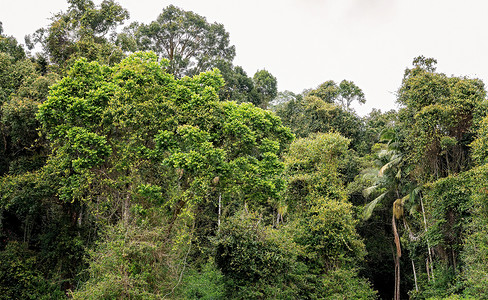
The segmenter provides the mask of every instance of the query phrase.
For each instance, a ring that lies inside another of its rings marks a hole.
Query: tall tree
[[[235,55],[235,47],[230,45],[229,34],[225,29],[223,25],[218,23],[208,23],[206,18],[190,11],[185,11],[173,5],[170,5],[163,10],[156,20],[147,25],[134,23],[127,27],[124,32],[119,35],[118,41],[125,49],[130,51],[141,50],[151,50],[158,54],[161,58],[166,58],[170,61],[169,72],[174,74],[177,78],[185,75],[192,76],[204,71],[207,71],[215,67],[219,60],[231,62]]]
[[[405,107],[400,110],[400,116],[404,124],[407,124],[409,133],[406,139],[407,153],[409,161],[416,166],[417,174],[420,180],[428,181],[466,170],[469,165],[469,145],[473,140],[472,128],[479,123],[483,114],[486,92],[482,80],[456,77],[449,77],[444,74],[435,72],[435,60],[419,57],[414,60],[414,68],[406,70],[403,82],[398,93],[398,102]]]
[[[274,99],[277,95],[277,79],[271,73],[266,70],[259,70],[254,74],[253,79],[254,84],[257,91],[259,95],[259,103],[254,103],[255,105],[265,109],[267,108],[270,101]]]
[[[389,203],[385,206],[392,209],[391,218],[391,229],[396,250],[393,255],[394,259],[395,279],[394,290],[393,294],[395,300],[401,299],[400,280],[400,260],[402,253],[400,242],[400,237],[398,231],[397,220],[404,218],[404,199],[403,195],[409,191],[406,189],[404,175],[405,171],[402,167],[404,166],[403,153],[400,151],[398,138],[393,129],[385,130],[382,134],[382,140],[386,144],[377,145],[378,152],[374,154],[376,159],[374,167],[364,172],[362,177],[369,177],[373,184],[364,190],[364,193],[367,198],[373,194],[375,198],[365,206],[363,213],[363,217],[366,221],[371,216],[375,207],[381,205],[383,201]],[[387,216],[391,215],[388,211]]]
[[[304,257],[311,275],[320,274],[323,281],[333,280],[334,273],[350,271],[357,276],[356,265],[365,256],[364,245],[356,230],[357,221],[353,212],[353,205],[348,201],[346,192],[338,169],[341,161],[347,156],[349,140],[337,133],[315,133],[306,138],[298,139],[291,144],[285,159],[288,182],[285,203],[287,207],[289,222],[296,222],[297,226],[295,241],[305,249]],[[363,288],[358,288],[350,295],[354,298],[364,293],[363,299],[375,299],[374,293],[366,293],[370,289],[367,285]],[[335,289],[329,286],[319,298],[328,298],[335,293]],[[351,285],[362,280],[358,278],[351,278]],[[343,292],[348,294],[348,288],[344,287]]]
[[[334,81],[330,80],[321,84],[316,88],[311,90],[308,92],[308,96],[315,96],[328,103],[334,103],[336,99],[339,94],[339,90],[336,83]]]
[[[357,101],[361,104],[365,104],[365,96],[361,89],[352,81],[345,80],[341,81],[338,86],[334,81],[330,80],[323,83],[316,88],[309,91],[308,95],[317,97],[328,103],[337,103],[344,109],[350,110],[350,106],[353,101]]]
[[[343,108],[350,109],[350,106],[353,101],[357,101],[361,104],[364,104],[366,102],[364,93],[363,93],[361,89],[351,81],[343,80],[339,85],[339,99],[340,103]]]
[[[3,31],[3,25],[1,21],[0,24],[0,51],[9,55],[16,61],[18,61],[25,58],[26,57],[25,52],[22,46],[18,44],[17,40],[14,37],[10,36],[6,36]]]
[[[249,102],[257,105],[260,99],[259,96],[260,96],[256,89],[252,78],[248,76],[244,69],[240,66],[233,66],[231,62],[226,62],[221,60],[217,62],[216,67],[221,71],[223,79],[225,80],[225,84],[223,88],[219,91],[219,98],[222,100],[235,101],[239,103]]]
[[[52,18],[52,23],[46,28],[42,28],[38,30],[32,35],[26,37],[26,43],[31,50],[36,43],[40,43],[44,49],[45,53],[51,62],[61,67],[65,67],[67,63],[80,57],[84,57],[90,60],[97,60],[104,63],[112,64],[121,60],[123,56],[122,51],[110,41],[110,36],[114,33],[116,28],[129,18],[129,12],[113,0],[105,0],[97,7],[92,0],[68,0],[69,6],[68,11],[55,14]]]
[[[37,71],[38,65],[26,57],[23,49],[14,38],[0,35],[0,175],[9,172],[15,174],[38,167],[41,160],[39,154],[41,148],[40,138],[37,131],[38,124],[35,118],[38,104],[47,98],[49,85],[56,81],[56,76],[49,74],[42,76]]]

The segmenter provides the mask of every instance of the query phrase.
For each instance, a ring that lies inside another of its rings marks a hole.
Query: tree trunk
[[[80,211],[77,222],[78,227],[81,228],[82,224],[82,220],[84,211],[84,205],[82,202],[80,209]]]
[[[427,266],[428,269],[429,267],[429,262],[430,264],[430,272],[432,276],[432,280],[434,280],[433,264],[431,252],[431,248],[427,237],[426,235],[426,241],[428,249],[428,254],[429,260]],[[427,236],[427,224],[424,207],[422,197],[420,194],[420,199],[423,217],[424,225],[424,229]],[[430,280],[430,275],[429,277],[429,282]]]
[[[125,226],[127,226],[128,225],[129,217],[130,198],[130,194],[128,193],[125,198],[124,200],[123,207],[123,221]]]
[[[395,281],[394,296],[394,300],[400,300],[400,265],[401,249],[399,237],[396,226],[396,222],[394,214],[392,217],[392,227],[394,235],[395,242],[396,248],[396,254],[394,255],[395,267]]]
[[[413,272],[414,276],[415,284],[416,291],[418,292],[418,288],[417,279],[415,265],[413,259],[411,258]]]
[[[400,259],[399,257],[395,255],[395,283],[394,296],[394,300],[400,300]]]
[[[221,193],[219,193],[218,206],[218,230],[220,229],[221,219]]]

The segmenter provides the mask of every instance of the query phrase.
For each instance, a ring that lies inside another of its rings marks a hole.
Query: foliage
[[[364,94],[360,88],[354,84],[354,82],[345,80],[341,81],[338,86],[334,81],[330,80],[325,82],[320,85],[315,89],[311,90],[308,94],[308,96],[315,96],[328,103],[337,103],[344,109],[350,110],[350,106],[353,101],[357,101],[361,104],[364,104],[366,100]]]
[[[488,116],[485,116],[480,123],[479,127],[477,131],[477,137],[470,145],[472,148],[472,157],[474,161],[477,165],[482,165],[488,163],[488,135]]]
[[[214,262],[210,261],[203,266],[200,272],[193,270],[189,271],[181,285],[181,292],[180,292],[185,299],[224,299],[225,292],[224,279],[223,275],[216,267]]]
[[[327,103],[334,103],[339,93],[339,91],[337,85],[334,81],[330,80],[319,85],[316,89],[312,89],[307,95],[308,96],[313,96],[318,98]]]
[[[83,207],[100,224],[119,224],[118,230],[132,230],[130,226],[147,226],[148,236],[154,229],[165,243],[178,245],[176,249],[168,249],[159,244],[146,252],[177,253],[167,263],[176,266],[183,260],[181,239],[195,240],[195,246],[203,250],[208,228],[214,227],[221,216],[216,216],[217,199],[222,199],[226,215],[245,207],[270,211],[284,187],[284,180],[280,177],[284,166],[278,157],[294,136],[273,113],[259,109],[248,103],[223,102],[218,100],[217,92],[224,82],[217,70],[188,78],[176,79],[165,71],[167,60],[159,61],[154,53],[138,53],[130,56],[114,67],[103,66],[83,59],[76,62],[65,77],[52,87],[49,98],[40,105],[37,116],[52,148],[52,154],[42,170],[43,179],[49,181],[60,202],[74,210],[73,217],[77,223],[83,223]],[[164,273],[158,261],[153,261],[147,266],[137,250],[132,262],[144,264],[140,267],[146,273],[154,268],[156,273],[148,277],[112,276],[117,268],[111,269],[113,264],[126,266],[123,255],[117,262],[105,261],[105,253],[111,253],[112,243],[118,244],[123,234],[114,233],[103,238],[90,260],[90,269],[85,286],[76,296],[110,293],[115,297],[122,295],[145,298],[175,292],[179,276],[175,270]],[[200,210],[212,212],[208,217],[196,213]],[[151,283],[152,278],[159,278],[160,286]],[[124,253],[126,247],[123,243],[117,253]],[[192,252],[191,258],[198,260],[198,253]],[[199,226],[190,228],[190,220]],[[102,271],[96,265],[104,266]]]
[[[271,299],[310,298],[345,299],[376,299],[376,294],[365,279],[358,277],[357,271],[346,267],[331,264],[332,261],[336,262],[351,254],[345,253],[354,249],[361,251],[362,244],[354,239],[355,235],[349,207],[346,203],[328,203],[319,214],[326,223],[320,223],[320,217],[316,217],[312,228],[293,223],[275,228],[264,226],[260,215],[243,211],[228,219],[221,226],[215,240],[216,250],[215,262],[223,273],[226,290],[226,296],[238,299],[258,298]],[[325,257],[329,260],[329,265],[325,270],[314,264],[322,262]],[[306,245],[301,245],[304,240]],[[335,220],[329,223],[332,218]]]
[[[365,248],[355,230],[356,221],[353,217],[352,205],[346,201],[345,191],[337,172],[338,162],[346,153],[349,140],[338,134],[317,134],[309,138],[296,140],[291,146],[285,161],[289,178],[288,189],[288,205],[295,216],[300,218],[298,226],[299,233],[296,238],[297,242],[305,247],[309,260],[314,261],[317,268],[329,269],[333,266],[341,264],[343,259],[351,258],[361,258]]]
[[[306,256],[309,261],[313,261],[313,268],[317,270],[330,270],[336,267],[340,267],[348,263],[352,265],[363,258],[365,254],[364,245],[355,228],[357,222],[353,217],[352,205],[346,202],[321,198],[316,198],[311,208],[303,214],[298,229],[299,232],[296,237],[296,242],[305,248]]]
[[[296,260],[300,248],[296,245],[283,229],[278,230],[264,225],[260,216],[254,213],[250,213],[242,211],[230,218],[221,225],[215,240],[215,261],[224,276],[227,297],[238,299],[261,298],[270,298],[281,299],[294,298],[299,295],[300,277],[297,277],[303,267]]]
[[[307,138],[298,139],[292,143],[288,152],[285,158],[286,170],[288,179],[287,204],[292,212],[299,212],[308,209],[315,204],[315,198],[319,198],[323,197],[340,201],[346,201],[346,195],[337,171],[339,165],[338,163],[346,154],[348,146],[350,141],[339,134],[335,133],[323,134],[319,133]]]
[[[453,294],[446,297],[432,297],[427,299],[430,300],[470,300],[479,299],[479,298],[468,296],[462,296]]]
[[[90,246],[94,229],[90,230],[88,226],[81,226],[77,221],[74,205],[64,205],[54,200],[52,185],[44,180],[45,176],[37,172],[33,173],[29,172],[21,175],[11,176],[4,176],[0,181],[0,193],[2,197],[0,203],[0,234],[1,238],[0,247],[21,240],[29,250],[30,255],[35,256],[37,262],[33,269],[42,274],[43,280],[57,282],[52,286],[60,290],[64,290],[72,286],[77,274],[83,266],[82,259],[84,248]]]
[[[339,85],[339,94],[340,98],[339,98],[341,105],[347,109],[350,109],[350,106],[353,101],[357,101],[361,104],[364,104],[366,102],[364,92],[363,94],[362,90],[351,81],[343,80]]]
[[[8,172],[11,174],[17,174],[28,171],[32,171],[38,168],[45,158],[45,146],[43,138],[39,136],[37,129],[39,125],[35,117],[38,105],[46,99],[49,87],[57,80],[57,76],[51,73],[41,76],[36,70],[36,65],[29,60],[22,60],[16,61],[5,53],[0,52],[0,64],[2,64],[2,78],[0,82],[0,174],[4,174]]]
[[[52,18],[52,23],[46,28],[42,28],[38,30],[32,35],[26,37],[26,43],[30,49],[34,48],[35,44],[40,43],[44,49],[45,55],[49,58],[51,62],[62,68],[63,68],[83,56],[91,61],[97,60],[103,63],[108,63],[112,64],[120,61],[123,55],[121,49],[112,43],[106,36],[116,31],[116,27],[124,22],[129,16],[128,11],[112,0],[103,0],[98,8],[92,0],[67,0],[69,4],[69,9],[65,12],[56,13]]]
[[[278,155],[292,137],[287,128],[282,127],[278,118],[271,113],[260,110],[249,104],[238,105],[231,102],[219,102],[216,93],[223,81],[216,71],[178,80],[163,71],[166,61],[157,64],[155,54],[140,54],[132,55],[113,69],[83,60],[76,63],[67,76],[54,87],[48,100],[40,107],[38,116],[54,147],[54,154],[51,165],[64,175],[60,179],[70,185],[80,186],[81,195],[74,191],[60,192],[61,196],[69,199],[91,197],[83,192],[83,185],[90,184],[98,176],[100,183],[125,184],[125,178],[139,178],[132,182],[132,188],[136,188],[136,182],[160,184],[166,175],[160,178],[145,175],[146,169],[158,172],[173,170],[172,176],[180,182],[178,186],[195,200],[189,201],[182,193],[178,200],[172,199],[168,204],[173,205],[180,200],[187,204],[199,202],[206,194],[214,177],[220,177],[220,187],[235,198],[254,199],[250,203],[263,204],[273,195],[277,195],[283,184],[277,176],[282,166],[278,159]],[[101,173],[90,171],[94,168],[105,170]],[[91,195],[95,194],[95,186],[91,187]],[[138,164],[140,168],[129,168]],[[258,178],[252,174],[262,174]],[[159,165],[159,171],[153,170]]]
[[[305,137],[313,133],[321,132],[325,133],[333,131],[341,134],[346,137],[351,139],[351,147],[360,153],[363,153],[369,149],[371,141],[367,139],[367,134],[360,118],[355,112],[341,105],[338,99],[339,95],[338,89],[332,81],[323,84],[316,89],[302,95],[289,95],[290,100],[279,105],[276,109],[277,114],[283,119],[284,124],[291,127],[298,136]]]
[[[179,266],[175,264],[175,256],[180,255],[179,251],[186,250],[182,244],[176,251],[171,250],[171,245],[167,243],[166,228],[158,226],[147,227],[135,225],[124,225],[120,223],[114,226],[110,226],[105,229],[103,238],[98,242],[97,246],[89,255],[90,266],[87,270],[88,279],[81,288],[73,292],[71,296],[75,299],[121,299],[125,298],[136,299],[159,299],[177,283],[178,276],[181,271]]]
[[[277,96],[277,80],[271,73],[266,70],[258,70],[253,77],[253,81],[256,89],[259,95],[259,103],[254,103],[255,105],[263,108],[267,108],[269,102]]]
[[[35,66],[28,60],[16,60],[8,54],[4,52],[0,52],[0,73],[1,77],[0,82],[0,105],[7,101],[8,98],[20,88],[29,77],[35,75]]]
[[[411,128],[406,140],[411,164],[418,164],[416,171],[422,180],[426,181],[465,171],[469,163],[469,150],[468,146],[473,140],[472,127],[480,121],[481,112],[484,108],[483,104],[486,94],[483,82],[477,79],[473,79],[454,77],[448,77],[444,74],[435,72],[435,60],[427,59],[421,57],[414,60],[415,68],[406,70],[402,85],[398,93],[398,102],[406,107],[400,113],[403,122]]]
[[[400,148],[400,143],[398,133],[393,129],[385,129],[380,136],[382,143],[377,144],[373,147],[375,151],[373,155],[373,166],[363,171],[362,177],[371,182],[371,185],[363,190],[363,195],[367,198],[374,198],[364,207],[363,218],[368,219],[372,214],[376,206],[386,198],[389,204],[387,207],[392,207],[392,203],[397,199],[402,198],[409,193],[408,186],[405,181],[404,156]]]
[[[471,170],[471,180],[473,185],[472,200],[468,208],[472,216],[472,221],[468,225],[467,231],[464,237],[463,245],[462,260],[464,264],[464,276],[466,287],[465,293],[479,299],[488,299],[488,283],[486,274],[488,273],[487,263],[488,257],[488,237],[487,233],[488,211],[487,201],[488,165],[484,165]]]
[[[488,125],[486,93],[482,80],[451,76],[436,72],[436,59],[419,56],[413,60],[413,67],[406,70],[397,94],[400,112],[373,110],[367,117],[360,117],[350,108],[353,102],[365,103],[365,93],[351,81],[329,81],[299,94],[277,90],[277,79],[263,68],[251,76],[232,62],[236,52],[222,23],[208,23],[204,16],[169,5],[154,21],[147,24],[133,23],[121,31],[117,29],[129,16],[128,11],[114,1],[68,0],[68,10],[55,14],[48,26],[25,38],[29,49],[40,43],[43,52],[32,55],[0,28],[0,299],[162,299],[166,298],[185,299],[360,299],[393,298],[432,299],[488,299],[488,226],[487,189]]]
[[[22,46],[18,44],[17,40],[13,37],[9,36],[6,36],[3,32],[3,26],[1,21],[0,23],[0,52],[8,55],[13,58],[14,61],[18,61],[22,60],[26,58],[26,55]]]
[[[155,52],[162,58],[166,58],[170,61],[169,68],[169,72],[179,78],[185,75],[192,76],[202,72],[211,70],[220,61],[231,62],[235,55],[235,47],[229,45],[229,35],[225,30],[223,25],[217,23],[209,24],[204,17],[190,11],[185,11],[173,5],[168,5],[163,11],[156,20],[147,25],[143,24],[134,23],[125,28],[124,32],[118,36],[118,42],[124,49],[132,51],[139,50],[150,50]]]
[[[220,61],[215,65],[221,71],[223,79],[225,80],[225,85],[220,89],[219,94],[219,99],[223,100],[234,101],[238,103],[249,102],[255,104],[259,104],[259,95],[256,89],[252,78],[248,76],[242,67],[238,66],[234,66],[229,62]]]
[[[369,282],[363,278],[359,278],[355,270],[343,269],[337,269],[328,273],[323,280],[324,285],[323,290],[325,291],[324,296],[327,299],[338,299],[336,300],[345,299],[377,299],[377,292],[372,289]]]
[[[437,246],[436,251],[442,260],[448,263],[452,267],[456,267],[464,230],[469,218],[469,209],[472,204],[470,200],[471,194],[471,182],[463,173],[460,176],[443,178],[429,185],[425,193],[425,203],[428,216],[429,226],[427,233],[433,246]]]
[[[59,290],[55,282],[47,280],[40,271],[38,258],[33,251],[28,249],[26,243],[21,243],[14,241],[10,241],[2,252],[0,250],[0,299],[65,299],[64,293]]]

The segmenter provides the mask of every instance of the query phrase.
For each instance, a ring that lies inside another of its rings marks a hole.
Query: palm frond
[[[364,189],[362,193],[365,198],[367,198],[377,189],[378,185],[375,185],[368,187]]]
[[[363,220],[366,220],[370,218],[374,209],[378,203],[380,201],[386,196],[387,192],[384,192],[372,201],[365,205],[367,206],[364,207],[363,216]]]

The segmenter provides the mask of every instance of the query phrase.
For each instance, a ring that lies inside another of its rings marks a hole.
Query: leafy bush
[[[64,293],[60,290],[60,286],[55,283],[44,278],[43,274],[39,270],[39,263],[33,251],[27,249],[27,244],[12,241],[9,242],[4,250],[0,252],[0,299],[60,299],[65,298]]]

